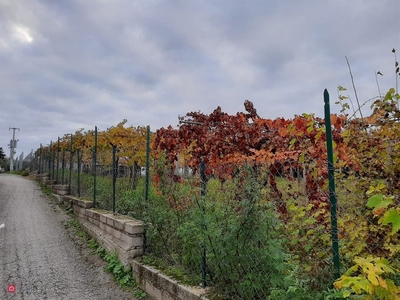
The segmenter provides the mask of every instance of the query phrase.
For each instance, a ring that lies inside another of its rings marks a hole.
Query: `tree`
[[[0,147],[0,162],[4,160],[5,158],[6,157],[2,147]]]
[[[2,147],[0,147],[0,168],[5,170],[9,170],[9,159],[7,159]]]

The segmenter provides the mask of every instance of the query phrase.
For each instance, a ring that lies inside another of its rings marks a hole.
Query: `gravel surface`
[[[113,281],[112,276],[103,271],[105,263],[95,255],[89,254],[89,251],[79,244],[78,239],[73,237],[72,229],[67,226],[70,217],[48,197],[42,194],[41,190],[36,182],[16,175],[0,174],[0,299],[46,299],[55,300],[72,299],[76,300],[95,299],[134,299],[133,294],[120,288],[118,284]],[[16,290],[13,293],[9,292],[14,286]]]

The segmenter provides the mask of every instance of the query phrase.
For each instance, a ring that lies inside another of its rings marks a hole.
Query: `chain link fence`
[[[357,158],[353,164],[335,158],[335,168],[329,167],[326,158],[313,159],[305,149],[285,158],[261,161],[248,160],[238,163],[188,165],[182,164],[168,165],[165,153],[156,155],[150,151],[150,129],[147,127],[147,138],[138,144],[132,144],[129,149],[120,149],[114,144],[75,149],[65,141],[62,146],[41,147],[36,153],[34,165],[39,173],[48,173],[51,180],[70,186],[70,194],[92,200],[96,207],[142,220],[146,223],[144,263],[153,265],[186,284],[210,288],[210,299],[343,299],[332,286],[336,279],[354,265],[357,258],[362,257],[374,265],[377,257],[390,261],[394,267],[400,267],[400,255],[399,232],[395,230],[397,219],[382,219],[389,212],[398,213],[400,185],[398,156],[400,145],[397,135],[379,149],[370,146],[375,138],[371,131],[362,135],[350,129],[346,138],[353,141],[352,150]],[[132,160],[122,153],[144,151],[147,158]],[[396,272],[386,277],[400,286],[400,276]],[[355,271],[355,277],[362,271]],[[336,182],[332,189],[333,178]]]

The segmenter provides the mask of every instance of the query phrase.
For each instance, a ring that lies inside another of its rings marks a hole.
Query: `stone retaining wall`
[[[103,246],[109,251],[117,251],[121,261],[125,266],[129,265],[130,261],[134,258],[143,254],[143,223],[140,221],[122,216],[118,216],[102,210],[92,209],[92,201],[87,201],[69,196],[63,196],[62,199],[65,205],[72,208],[74,213],[78,218],[84,228]]]
[[[40,174],[36,174],[37,181],[38,179],[41,182],[46,184],[46,186],[49,181],[49,177],[48,174],[44,173]]]
[[[53,191],[57,194],[63,196],[68,194],[69,185],[68,187],[68,185],[54,184],[52,186]]]
[[[138,285],[152,297],[158,300],[207,300],[205,295],[207,290],[201,288],[184,286],[171,278],[163,274],[158,270],[152,267],[144,265],[135,260],[131,262],[133,275],[137,280]]]

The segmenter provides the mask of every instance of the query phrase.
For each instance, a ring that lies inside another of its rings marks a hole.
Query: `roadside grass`
[[[120,286],[128,290],[133,293],[134,297],[138,299],[146,299],[147,295],[144,291],[139,288],[132,274],[132,266],[125,267],[118,258],[118,254],[114,251],[115,252],[109,252],[103,247],[99,247],[97,244],[97,248],[96,252],[107,264],[104,269],[106,273],[112,273],[116,282],[118,282]],[[92,245],[93,249],[96,249],[95,245]]]
[[[13,172],[9,171],[8,170],[7,174],[12,174],[19,175],[24,177],[29,176],[30,173],[29,170],[24,169],[26,170],[11,171]]]
[[[96,239],[90,237],[90,236],[76,219],[74,217],[68,221],[68,225],[75,229],[74,233],[76,237],[80,239],[89,250],[90,254],[96,254],[107,263],[103,270],[108,273],[112,273],[115,281],[123,288],[132,293],[135,298],[139,299],[146,299],[147,295],[144,291],[140,289],[132,275],[132,271],[131,267],[124,267],[120,261],[116,252],[108,252],[105,248],[100,246],[96,240]]]
[[[52,190],[45,184],[39,181],[38,182],[39,186],[41,189],[42,193],[46,195],[53,201],[55,201],[57,199]]]

